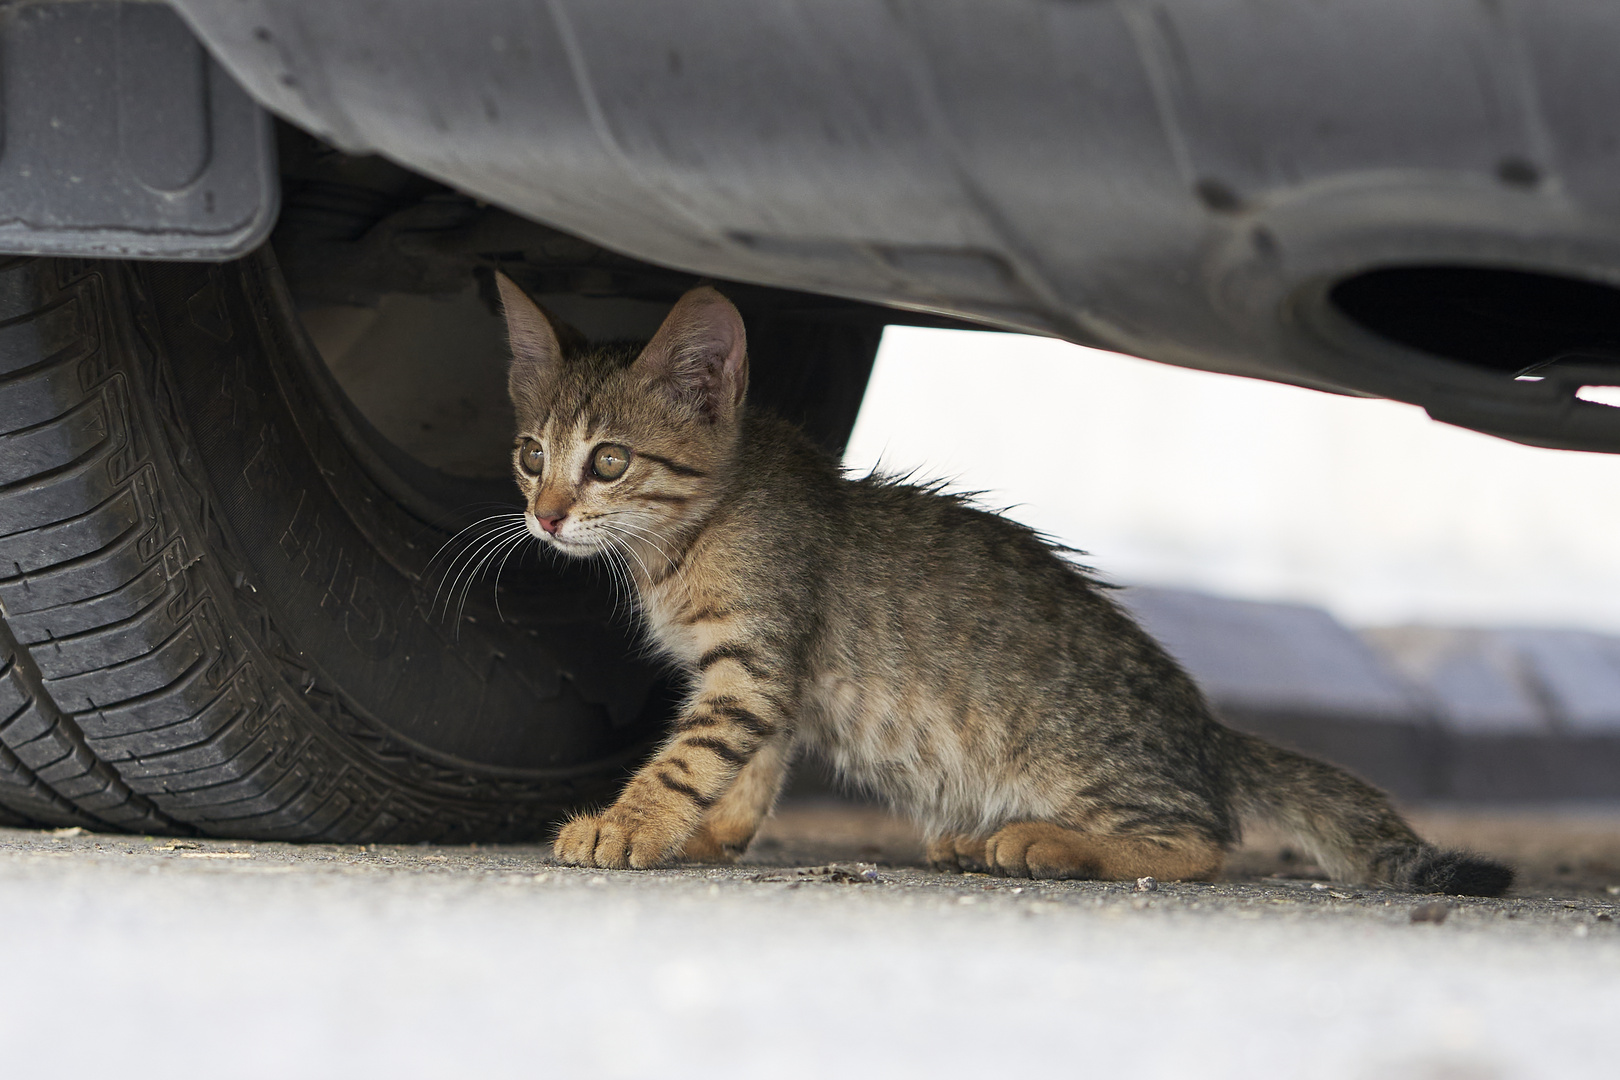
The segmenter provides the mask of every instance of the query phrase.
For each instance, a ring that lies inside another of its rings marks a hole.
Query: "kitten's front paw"
[[[704,823],[682,844],[676,858],[684,863],[719,865],[734,863],[746,850],[752,838],[752,832],[740,837],[735,836],[723,839],[709,824]]]
[[[611,812],[601,815],[581,815],[570,820],[560,831],[554,843],[554,857],[564,864],[617,869],[646,869],[668,864],[680,838],[653,822],[630,823],[614,819]]]

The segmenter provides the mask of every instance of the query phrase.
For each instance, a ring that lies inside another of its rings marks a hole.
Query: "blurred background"
[[[1177,368],[1045,338],[895,326],[887,329],[846,459],[851,469],[917,470],[985,493],[984,502],[1087,552],[1104,577],[1119,583],[1184,587],[1226,596],[1317,604],[1353,626],[1413,622],[1582,628],[1620,634],[1620,456],[1536,449],[1431,421],[1420,408]]]

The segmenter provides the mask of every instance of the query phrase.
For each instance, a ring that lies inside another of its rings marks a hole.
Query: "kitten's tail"
[[[1492,860],[1462,852],[1441,850],[1421,840],[1380,791],[1337,768],[1229,729],[1223,729],[1239,810],[1245,815],[1266,819],[1293,837],[1334,879],[1366,882],[1414,892],[1499,896],[1513,883],[1513,869]]]

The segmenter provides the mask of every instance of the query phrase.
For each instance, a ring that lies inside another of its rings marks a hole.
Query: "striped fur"
[[[714,289],[689,292],[646,348],[607,347],[564,355],[544,315],[508,281],[500,280],[515,352],[510,383],[519,422],[516,472],[532,533],[565,554],[608,559],[633,591],[652,646],[691,678],[691,691],[663,746],[603,813],[578,816],[560,830],[554,852],[568,864],[639,868],[737,857],[770,811],[791,762],[802,750],[822,754],[843,776],[880,794],[923,825],[934,864],[1024,876],[1207,878],[1217,873],[1245,815],[1267,816],[1290,828],[1335,876],[1422,890],[1502,891],[1511,872],[1488,861],[1437,852],[1415,836],[1381,794],[1340,771],[1232,732],[1216,722],[1190,677],[1085,574],[1030,530],[935,489],[876,477],[851,480],[791,426],[743,408],[748,370],[742,321]],[[592,456],[603,444],[627,448],[631,464],[617,480],[592,476]],[[521,463],[544,455],[539,476]]]

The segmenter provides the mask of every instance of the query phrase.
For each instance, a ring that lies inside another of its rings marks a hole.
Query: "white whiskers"
[[[665,561],[667,566],[672,567],[676,566],[676,561],[665,546],[668,538],[659,535],[651,527],[640,521],[607,521],[601,519],[627,516],[634,512],[621,510],[602,513],[593,518],[603,527],[626,537],[635,539],[655,550]]]
[[[445,565],[428,610],[429,618],[439,607],[440,598],[444,598],[443,618],[447,618],[455,608],[455,632],[457,637],[470,590],[480,575],[496,560],[500,559],[495,576],[495,604],[499,615],[498,577],[507,560],[530,536],[522,512],[507,512],[484,517],[459,531],[447,540],[429,561],[423,578],[434,576],[433,566],[449,551],[454,551]]]
[[[565,555],[555,545],[539,541],[529,532],[523,512],[514,511],[483,516],[448,539],[429,561],[422,578],[438,578],[427,615],[454,621],[457,637],[473,585],[493,567],[496,617],[502,618],[499,591],[500,577],[511,557],[525,548],[525,541],[536,540],[539,548],[555,555]],[[642,579],[650,581],[655,576],[644,555],[654,553],[671,569],[678,563],[670,553],[668,538],[660,535],[650,524],[629,517],[633,511],[618,510],[595,514],[581,520],[583,538],[591,538],[612,583],[615,596],[613,615],[635,611],[638,598],[636,569]]]

